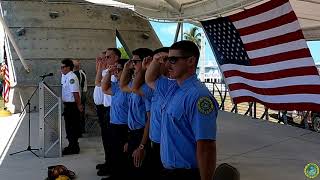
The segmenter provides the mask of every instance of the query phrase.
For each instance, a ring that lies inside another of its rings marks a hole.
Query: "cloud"
[[[167,35],[174,36],[175,35],[177,26],[173,24],[169,24],[160,28],[160,33],[164,33],[162,34]]]

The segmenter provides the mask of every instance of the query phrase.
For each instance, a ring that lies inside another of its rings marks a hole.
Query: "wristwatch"
[[[145,146],[142,144],[140,144],[139,147],[139,149],[143,150]]]

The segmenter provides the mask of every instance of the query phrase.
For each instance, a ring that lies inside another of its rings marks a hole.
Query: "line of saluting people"
[[[146,48],[138,48],[132,52],[133,57],[129,60],[120,59],[122,53],[116,48],[108,48],[97,60],[94,100],[96,106],[102,137],[103,145],[105,152],[105,163],[97,165],[98,175],[107,176],[104,180],[140,179],[193,180],[212,180],[216,164],[216,120],[218,112],[218,104],[207,88],[197,79],[196,70],[200,54],[197,46],[192,41],[180,41],[173,44],[170,48],[166,47],[160,48],[154,51]],[[67,137],[70,145],[64,149],[63,154],[70,154],[79,153],[78,136],[79,132],[75,130],[76,125],[68,120],[69,111],[84,111],[76,90],[77,83],[71,68],[67,68],[63,71],[64,67],[73,66],[68,62],[62,61],[61,71],[65,76],[62,81],[63,87],[63,96]]]

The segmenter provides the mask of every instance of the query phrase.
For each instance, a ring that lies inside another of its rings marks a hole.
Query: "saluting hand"
[[[132,69],[133,67],[133,65],[132,60],[130,60],[126,62],[124,66],[124,69]]]
[[[96,71],[98,71],[99,65],[101,63],[102,59],[100,56],[97,56],[96,59]]]
[[[146,57],[143,59],[142,65],[142,69],[146,70],[150,64],[152,60],[152,57],[150,56]]]
[[[115,65],[110,65],[112,66],[108,66],[108,72],[112,75],[114,75],[117,69],[117,66]]]

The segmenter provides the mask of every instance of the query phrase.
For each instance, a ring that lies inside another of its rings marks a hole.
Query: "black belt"
[[[76,102],[62,102],[66,105],[71,105],[76,104]]]

